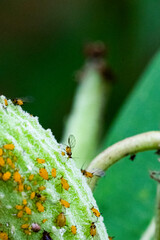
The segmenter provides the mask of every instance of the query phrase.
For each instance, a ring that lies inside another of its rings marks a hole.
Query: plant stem
[[[160,240],[160,183],[157,183],[157,196],[156,211],[156,223],[155,236],[155,240]]]
[[[140,240],[151,240],[155,234],[155,219],[153,218],[145,231],[141,237]]]
[[[90,164],[87,170],[89,171],[93,171],[93,169],[100,169],[104,171],[105,171],[111,166],[121,159],[128,155],[131,155],[136,153],[150,150],[159,149],[160,147],[160,131],[150,131],[152,132],[148,132],[136,135],[132,137],[127,138],[111,146],[98,155]],[[98,179],[97,177],[94,177],[90,182],[89,184],[91,188],[93,190]]]
[[[110,91],[110,84],[104,81],[100,75],[98,71],[92,66],[86,70],[83,76],[83,79],[79,85],[74,99],[74,103],[71,114],[67,122],[64,134],[63,141],[61,142],[67,143],[67,140],[70,134],[74,135],[76,139],[76,146],[72,149],[73,153],[73,156],[78,157],[78,161],[76,161],[77,166],[81,168],[84,163],[89,163],[95,155],[96,153],[99,140],[100,130],[102,126],[101,122],[103,113],[104,107],[106,103],[106,98],[108,98]]]
[[[89,44],[85,50],[86,54],[86,60],[84,65],[80,72],[79,77],[79,84],[77,88],[73,103],[72,109],[69,117],[65,125],[62,142],[66,144],[70,134],[74,134],[76,141],[76,146],[72,149],[73,157],[78,158],[76,164],[80,169],[84,163],[88,166],[90,162],[96,155],[100,137],[103,130],[103,117],[111,90],[112,86],[112,76],[111,71],[106,61],[105,56],[105,47],[103,43],[97,42],[95,43]]]

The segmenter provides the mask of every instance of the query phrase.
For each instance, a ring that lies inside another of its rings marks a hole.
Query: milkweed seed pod
[[[58,144],[50,130],[44,130],[38,121],[38,117],[33,117],[22,110],[21,106],[13,104],[11,100],[7,100],[7,104],[4,96],[0,96],[0,101],[0,239],[21,240],[28,240],[32,239],[36,240],[45,239],[87,239],[90,234],[92,222],[96,222],[96,239],[108,239],[102,216],[98,218],[94,215],[91,209],[91,205],[98,209],[98,208],[86,180],[82,175],[80,170],[75,165],[74,160],[66,155],[61,155],[65,148],[62,144]],[[61,220],[59,216],[64,211],[65,221],[61,224],[57,224]],[[72,226],[76,226],[75,230]]]

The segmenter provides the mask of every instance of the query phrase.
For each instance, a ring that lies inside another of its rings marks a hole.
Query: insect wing
[[[104,177],[105,175],[105,171],[104,171],[100,169],[94,169],[93,173],[92,171],[93,175],[94,175],[98,177]]]
[[[70,148],[73,148],[76,144],[76,140],[74,136],[75,135],[70,135],[68,138],[68,144]]]
[[[12,99],[12,102],[17,105],[23,105],[23,103],[32,103],[34,101],[34,97],[30,96],[28,96],[24,97],[16,98]]]
[[[30,96],[26,96],[26,97],[19,98],[23,100],[23,102],[30,103],[34,102],[35,98],[34,100],[34,97]]]

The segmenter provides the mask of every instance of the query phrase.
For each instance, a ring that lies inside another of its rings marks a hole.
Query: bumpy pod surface
[[[75,164],[73,159],[68,157],[65,151],[65,146],[57,143],[50,130],[44,130],[39,123],[37,118],[23,111],[20,106],[16,106],[9,100],[7,101],[5,97],[1,95],[0,100],[0,239],[4,240],[11,239],[21,240],[24,239],[30,240],[31,239],[38,240],[42,239],[46,236],[52,239],[101,239],[103,240],[108,239],[102,216],[98,218],[92,212],[91,207],[98,208],[85,178]],[[96,229],[96,234],[93,238],[90,234],[93,221],[95,223]],[[69,207],[65,207],[65,204],[61,204],[61,198],[69,203]],[[76,226],[76,234],[73,235],[72,226]],[[58,219],[61,213],[64,214],[63,219]],[[60,220],[63,226],[57,226]],[[64,218],[66,222],[62,223]]]

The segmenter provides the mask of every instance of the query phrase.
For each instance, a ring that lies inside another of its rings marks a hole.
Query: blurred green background
[[[66,1],[22,1],[0,1],[0,73],[1,93],[10,98],[26,96],[31,96],[36,100],[31,104],[27,104],[22,108],[39,117],[40,122],[44,128],[51,128],[57,140],[61,139],[66,119],[70,112],[74,95],[77,85],[75,78],[75,73],[84,64],[83,47],[85,43],[100,40],[106,44],[108,49],[108,60],[116,77],[116,81],[113,87],[106,114],[104,135],[109,132],[102,145],[102,149],[117,141],[129,136],[145,131],[154,130],[159,130],[160,124],[160,113],[159,108],[160,96],[159,92],[160,88],[160,54],[151,71],[142,78],[142,84],[139,83],[117,118],[117,113],[147,65],[159,48],[160,42],[160,0],[118,0],[110,1],[106,0]],[[158,168],[157,157],[152,153],[146,153],[137,155],[137,160],[133,163],[125,159],[109,170],[106,177],[101,180],[99,186],[96,190],[95,196],[105,219],[105,223],[110,234],[116,236],[117,240],[127,239],[134,240],[140,239],[140,235],[146,228],[154,213],[154,207],[156,184],[149,179],[148,170]]]
[[[33,96],[35,99],[34,103],[24,106],[25,109],[34,115],[39,115],[40,123],[46,128],[50,127],[58,140],[61,138],[65,119],[70,111],[76,86],[74,79],[75,71],[83,65],[84,58],[82,52],[84,44],[91,41],[100,40],[104,41],[108,47],[108,58],[116,77],[117,81],[113,88],[112,95],[110,99],[108,112],[105,123],[107,129],[125,98],[131,90],[135,82],[149,60],[156,51],[159,46],[160,40],[160,20],[159,16],[160,8],[160,1],[156,0],[122,0],[106,1],[108,0],[64,1],[34,1],[7,1],[1,0],[0,5],[0,71],[1,93],[9,97]]]

